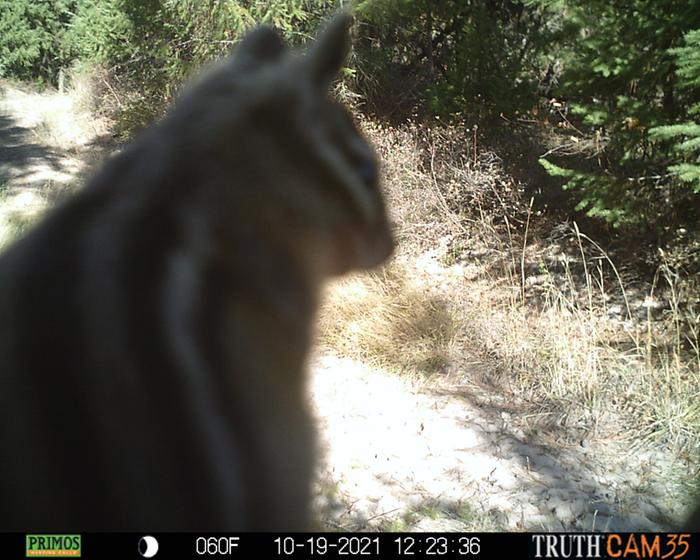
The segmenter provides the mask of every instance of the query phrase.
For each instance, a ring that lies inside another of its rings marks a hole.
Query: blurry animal
[[[106,164],[83,190],[58,208],[0,258],[0,531],[191,530],[300,530],[308,528],[315,439],[306,400],[304,369],[321,285],[329,276],[378,266],[391,254],[393,242],[380,188],[376,157],[347,111],[327,94],[347,55],[349,16],[337,15],[306,54],[289,52],[275,31],[262,26],[245,37],[232,57],[217,65],[185,91],[168,115]]]

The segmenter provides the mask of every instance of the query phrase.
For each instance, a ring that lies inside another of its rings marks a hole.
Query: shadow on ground
[[[36,135],[32,129],[19,126],[14,119],[7,115],[0,115],[0,185],[13,180],[26,178],[35,172],[38,167],[48,166],[53,172],[60,173],[65,171],[65,159],[63,155],[52,147],[35,142]]]
[[[513,469],[514,479],[508,480],[506,487],[513,495],[514,507],[510,514],[521,512],[517,525],[519,529],[533,531],[655,531],[678,528],[665,512],[664,499],[639,472],[629,471],[616,464],[619,457],[596,456],[587,439],[595,437],[587,427],[566,425],[566,416],[559,422],[545,420],[529,430],[519,429],[514,419],[521,415],[537,413],[524,407],[489,397],[503,392],[494,382],[484,390],[466,387],[439,391],[443,395],[460,399],[479,410],[478,422],[481,435],[496,456],[519,465],[520,469]],[[653,468],[650,457],[642,457],[638,450],[639,460],[635,467],[650,460],[649,468]],[[486,479],[481,483],[498,485],[500,481],[496,475],[493,481]]]
[[[357,530],[486,531],[493,530],[564,531],[660,531],[679,528],[670,498],[678,495],[658,481],[658,455],[639,447],[620,457],[621,443],[606,447],[589,427],[568,425],[566,418],[555,420],[534,410],[526,403],[513,403],[495,380],[491,387],[468,381],[457,387],[454,379],[416,391],[399,378],[345,360],[326,357],[314,369],[312,386],[323,440],[325,463],[317,489],[319,517],[327,530]]]

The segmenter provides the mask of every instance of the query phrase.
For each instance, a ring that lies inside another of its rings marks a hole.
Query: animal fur
[[[326,93],[347,55],[349,17],[338,15],[307,54],[289,53],[273,29],[260,28],[247,35],[233,57],[214,67],[185,92],[170,113],[106,165],[83,190],[53,212],[0,258],[0,530],[9,531],[188,531],[302,530],[309,527],[310,486],[314,464],[314,435],[306,400],[304,369],[321,285],[329,276],[380,265],[392,251],[392,238],[377,178],[376,158],[345,110]]]

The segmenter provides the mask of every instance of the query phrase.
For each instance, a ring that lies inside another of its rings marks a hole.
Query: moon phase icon
[[[146,558],[150,558],[154,557],[157,553],[159,548],[159,544],[156,538],[152,536],[144,536],[139,540],[138,547],[139,552],[141,556]]]

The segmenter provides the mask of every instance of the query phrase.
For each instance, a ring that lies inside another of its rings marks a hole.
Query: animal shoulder
[[[380,265],[392,253],[393,241],[378,179],[378,161],[346,110],[327,93],[347,57],[349,18],[342,14],[333,19],[306,53],[289,52],[274,30],[262,27],[245,36],[233,56],[206,72],[182,94],[166,117],[105,164],[83,190],[58,208],[0,258],[0,531],[206,530],[301,530],[309,527],[312,477],[315,461],[314,431],[307,407],[304,370],[321,284],[330,276]]]

